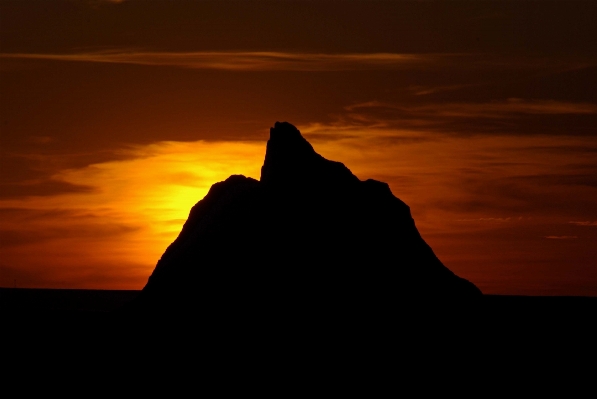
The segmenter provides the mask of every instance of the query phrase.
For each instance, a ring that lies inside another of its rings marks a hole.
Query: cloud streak
[[[457,103],[429,104],[418,106],[410,106],[385,103],[374,101],[351,105],[344,109],[350,112],[375,109],[379,110],[396,111],[427,116],[433,116],[467,118],[503,118],[515,114],[544,115],[585,114],[597,114],[597,104],[589,103],[570,102],[551,100],[528,100],[516,98],[510,98],[506,100],[480,103]]]
[[[29,60],[40,60],[161,66],[210,70],[245,71],[302,71],[306,72],[331,71],[388,70],[443,68],[462,70],[488,71],[503,70],[526,70],[552,74],[595,67],[597,63],[594,59],[578,59],[572,58],[556,60],[534,57],[492,55],[485,53],[407,53],[387,52],[365,53],[333,53],[270,51],[160,51],[125,48],[116,48],[107,50],[67,53],[0,53],[0,59]],[[410,86],[409,90],[417,96],[472,87],[478,84],[461,84],[430,86]],[[112,2],[106,2],[102,4],[119,4]]]
[[[597,226],[597,221],[570,221],[569,223],[574,225],[581,226]]]
[[[428,54],[369,53],[339,54],[296,53],[284,52],[165,52],[143,51],[105,51],[65,54],[3,53],[0,57],[7,59],[19,59],[106,63],[178,67],[194,69],[204,69],[238,71],[329,71],[383,69],[393,69],[405,66],[419,65],[434,62],[442,58],[450,57],[450,55]]]
[[[352,129],[392,129],[465,136],[481,134],[502,135],[558,135],[593,136],[597,135],[595,124],[597,120],[597,104],[589,102],[579,102],[548,99],[540,100],[511,98],[498,100],[481,102],[435,102],[423,104],[397,103],[371,101],[354,104],[344,107],[344,112],[338,115],[335,121],[329,123],[329,130],[342,131],[346,133]]]

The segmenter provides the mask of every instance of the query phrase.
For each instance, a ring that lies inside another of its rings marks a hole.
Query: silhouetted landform
[[[413,312],[414,317],[405,318],[403,312],[386,313],[374,320],[361,317],[343,318],[340,323],[320,323],[321,317],[313,323],[279,314],[251,323],[245,318],[231,317],[216,324],[202,312],[185,313],[174,320],[161,317],[136,317],[128,312],[111,312],[117,307],[134,300],[140,291],[30,289],[0,288],[0,320],[2,324],[2,347],[6,381],[10,381],[11,371],[15,376],[58,373],[62,376],[83,375],[77,381],[77,388],[88,378],[98,376],[92,386],[100,386],[116,376],[139,384],[146,377],[167,382],[169,373],[175,374],[177,387],[181,378],[195,383],[196,379],[184,377],[198,365],[201,378],[217,381],[219,387],[224,387],[238,374],[266,378],[268,386],[277,373],[296,374],[302,385],[314,375],[318,382],[335,372],[361,381],[364,375],[373,374],[375,384],[388,380],[395,386],[396,372],[388,364],[395,361],[405,364],[417,375],[434,376],[435,369],[443,375],[453,365],[461,375],[463,359],[474,361],[473,367],[484,375],[521,365],[520,375],[527,376],[532,364],[557,369],[577,364],[584,366],[594,342],[594,315],[597,309],[597,297],[541,297],[486,295],[479,297],[479,304],[461,317],[453,312]]]
[[[17,315],[31,317],[40,316],[63,317],[70,318],[74,321],[97,318],[101,321],[109,320],[114,311],[132,302],[142,292],[137,290],[97,290],[0,288],[0,314],[2,318],[12,315]],[[584,320],[592,327],[593,319],[586,316],[594,314],[597,309],[597,297],[567,296],[526,296],[504,295],[484,295],[478,308],[483,310],[474,320],[479,321],[484,320],[510,327],[515,323],[519,326],[528,325],[573,321],[574,325]]]
[[[444,266],[418,232],[408,206],[392,194],[388,184],[373,180],[360,181],[343,163],[327,160],[317,153],[292,124],[277,122],[271,130],[260,181],[240,175],[234,175],[212,186],[208,194],[194,206],[178,238],[167,248],[135,304],[136,309],[154,311],[190,310],[204,312],[330,312],[379,310],[412,300],[440,303],[448,299],[476,301],[483,295],[475,285],[457,276]]]
[[[0,288],[0,313],[43,314],[79,315],[84,314],[95,315],[112,313],[136,298],[141,291],[135,290],[98,290],[76,289],[40,289],[18,288]]]

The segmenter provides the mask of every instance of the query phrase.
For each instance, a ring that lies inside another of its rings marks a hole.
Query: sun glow
[[[570,165],[561,150],[563,144],[581,146],[588,142],[547,136],[512,139],[508,137],[455,137],[426,135],[412,131],[355,128],[339,130],[332,127],[316,126],[303,129],[304,135],[324,157],[342,162],[361,180],[372,178],[388,183],[393,193],[408,204],[421,234],[442,261],[457,274],[473,281],[485,292],[499,292],[499,281],[507,280],[510,287],[526,279],[525,270],[549,265],[550,259],[567,254],[565,246],[580,245],[591,237],[592,226],[570,223],[576,220],[594,220],[584,215],[582,198],[591,198],[595,189],[579,180],[587,173],[584,167],[593,153],[577,154],[578,165]],[[265,142],[198,142],[162,142],[126,149],[123,160],[100,163],[77,169],[63,170],[53,178],[68,183],[93,187],[92,191],[0,202],[0,208],[12,209],[3,224],[15,233],[8,237],[2,249],[2,266],[7,272],[0,283],[12,286],[12,278],[18,278],[21,286],[27,286],[27,281],[42,281],[45,287],[112,288],[141,289],[161,255],[179,233],[193,205],[205,196],[212,185],[236,173],[258,179],[265,152]],[[550,209],[560,209],[563,203],[573,204],[568,212],[552,213]],[[527,255],[529,247],[543,256],[538,260]],[[580,259],[578,268],[590,265],[592,261]],[[519,237],[514,246],[509,238],[512,234]],[[545,250],[545,240],[556,243]],[[552,279],[564,277],[553,274]]]
[[[264,152],[263,143],[241,143],[237,142],[213,143],[200,141],[196,142],[163,142],[132,150],[133,159],[92,165],[83,169],[66,171],[55,177],[68,182],[78,184],[89,184],[93,181],[102,191],[88,198],[98,207],[108,202],[113,207],[147,220],[154,229],[156,225],[174,225],[186,219],[191,206],[204,197],[213,183],[224,180],[232,174],[241,174],[258,179]],[[166,231],[178,231],[181,226],[175,226]]]
[[[265,149],[263,143],[239,142],[199,142],[162,142],[127,150],[128,159],[91,165],[80,169],[65,170],[53,177],[57,180],[94,187],[93,191],[88,193],[66,194],[47,198],[31,197],[24,201],[3,201],[1,206],[19,208],[26,212],[36,212],[45,216],[27,224],[29,236],[34,236],[37,231],[54,231],[37,240],[30,240],[3,250],[4,263],[21,270],[34,269],[47,262],[50,252],[56,279],[51,285],[61,286],[59,275],[79,275],[77,286],[87,288],[102,288],[107,282],[97,277],[99,270],[112,274],[110,285],[120,288],[141,288],[165,249],[176,237],[185,221],[192,206],[206,195],[212,184],[224,180],[232,174],[241,174],[258,179]],[[32,255],[31,251],[44,247],[44,260]],[[21,228],[22,220],[14,219],[11,223],[15,231]],[[21,278],[26,285],[27,276]]]

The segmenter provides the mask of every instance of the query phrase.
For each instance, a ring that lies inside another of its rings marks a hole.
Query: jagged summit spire
[[[288,122],[281,122],[277,121],[279,122],[275,122],[274,127],[270,127],[270,140],[284,140],[288,141],[293,140],[301,140],[306,141],[302,136],[299,130],[295,126]]]
[[[264,163],[261,170],[261,182],[267,184],[294,184],[307,181],[313,183],[324,181],[344,182],[348,180],[357,182],[359,180],[341,163],[327,160],[315,152],[312,146],[301,134],[295,126],[287,122],[276,122],[270,130],[270,138],[267,143],[267,148]]]

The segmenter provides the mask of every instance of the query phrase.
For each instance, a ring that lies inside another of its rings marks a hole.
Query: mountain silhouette
[[[328,160],[317,153],[296,127],[286,122],[277,122],[271,129],[260,181],[240,175],[234,175],[212,186],[208,194],[194,206],[177,239],[167,248],[134,305],[136,309],[167,312],[180,309],[205,314],[221,312],[232,314],[247,312],[295,312],[308,314],[391,308],[412,300],[438,303],[451,299],[476,301],[482,294],[475,285],[457,276],[444,266],[419,234],[407,205],[394,196],[386,183],[373,180],[360,181],[343,163]]]

